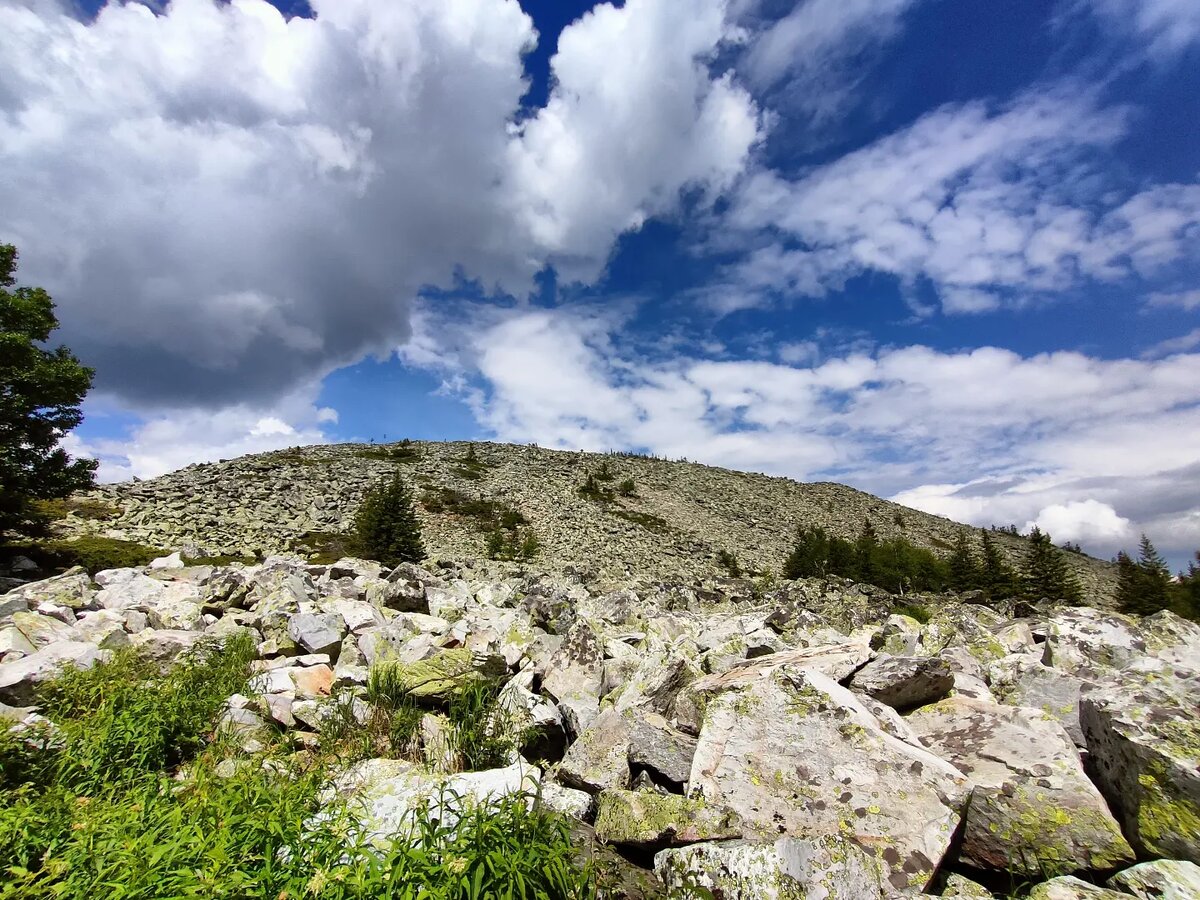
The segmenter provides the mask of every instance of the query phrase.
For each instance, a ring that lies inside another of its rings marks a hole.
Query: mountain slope
[[[429,554],[434,557],[478,557],[486,554],[486,535],[473,515],[481,498],[520,511],[540,542],[539,565],[585,564],[610,577],[703,579],[725,574],[717,555],[727,550],[750,572],[780,571],[798,525],[818,525],[835,535],[854,539],[868,517],[882,538],[900,535],[920,546],[945,554],[963,526],[835,483],[809,483],[656,458],[551,450],[523,445],[420,442],[405,447],[350,444],[297,448],[190,467],[155,479],[102,486],[86,495],[112,508],[111,517],[94,521],[71,516],[61,524],[68,533],[94,532],[173,548],[191,544],[213,554],[263,554],[295,550],[307,534],[309,548],[321,545],[321,537],[346,530],[366,488],[398,467],[414,486]],[[1067,554],[1087,593],[1105,601],[1112,593],[1112,565],[1082,555]],[[627,478],[634,482],[634,495],[600,502],[579,496],[588,474],[602,473],[605,465],[613,477],[596,485],[612,492]],[[1011,535],[996,534],[997,541],[1014,563],[1019,563],[1027,542]]]

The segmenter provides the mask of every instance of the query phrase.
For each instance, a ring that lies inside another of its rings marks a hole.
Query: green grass
[[[633,523],[652,533],[663,534],[671,531],[671,525],[659,516],[634,510],[620,509],[610,509],[611,514],[625,520]]]
[[[194,557],[188,556],[181,557],[187,566],[199,566],[203,565],[216,566],[227,566],[237,563],[248,565],[253,565],[260,561],[257,557],[250,555],[216,554],[212,555],[203,555]]]
[[[53,521],[60,520],[71,514],[86,520],[102,521],[116,517],[120,511],[117,507],[96,499],[69,497],[65,498],[33,501],[33,507],[35,514]]]
[[[107,569],[144,566],[157,557],[165,555],[167,550],[130,541],[94,536],[85,536],[74,540],[45,540],[6,544],[3,549],[4,556],[24,555],[34,561],[44,571],[62,570],[75,566],[83,566],[90,574]]]
[[[324,565],[332,564],[345,557],[353,556],[353,536],[344,533],[311,531],[303,534],[292,542],[291,549],[304,556],[311,564]]]
[[[129,652],[84,672],[68,671],[44,690],[43,708],[58,730],[52,741],[0,732],[0,900],[208,898],[271,900],[390,898],[413,900],[463,900],[524,897],[551,900],[592,900],[596,895],[597,871],[581,863],[566,820],[533,806],[527,797],[513,797],[492,808],[468,808],[453,825],[437,821],[419,806],[387,852],[365,846],[357,836],[341,798],[322,806],[317,796],[340,761],[334,753],[284,755],[282,744],[260,757],[237,757],[232,771],[221,764],[230,748],[212,736],[215,720],[228,694],[245,688],[252,651],[247,641],[230,640],[223,648],[209,645],[190,654],[167,674]],[[480,688],[451,702],[451,717],[479,722],[495,702],[491,688]],[[467,730],[465,739],[484,751],[477,763],[494,760],[486,738]],[[377,681],[375,698],[403,707],[404,697]]]

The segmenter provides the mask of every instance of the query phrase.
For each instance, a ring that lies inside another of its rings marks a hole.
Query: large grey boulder
[[[58,641],[69,640],[71,632],[71,626],[56,618],[31,611],[14,612],[11,618],[12,624],[35,649],[40,649]]]
[[[1133,853],[1099,791],[1087,778],[1070,736],[1054,719],[1037,710],[1006,706],[956,697],[916,711],[907,721],[925,745],[967,775],[973,786],[958,858],[974,868],[1006,871],[1030,878],[1050,869],[1066,873],[1112,870],[1134,861]]]
[[[848,837],[834,834],[805,839],[786,837],[770,842],[733,841],[695,844],[686,848],[661,850],[654,858],[655,870],[668,889],[686,894],[695,885],[724,900],[873,900],[893,895],[887,888],[878,861]]]
[[[1188,861],[1168,860],[1157,860],[1136,865],[1113,876],[1108,882],[1109,887],[1122,891],[1144,900],[1200,900],[1200,866]]]
[[[565,785],[595,794],[607,789],[622,789],[630,787],[631,773],[628,759],[630,735],[632,728],[631,717],[609,708],[597,715],[588,727],[569,747],[559,766],[558,777]]]
[[[577,736],[587,729],[599,712],[599,700],[603,679],[603,650],[595,631],[585,622],[580,621],[571,626],[563,643],[547,662],[542,675],[542,689],[559,705],[570,733]]]
[[[867,695],[895,709],[904,710],[934,702],[946,696],[955,685],[950,663],[941,657],[908,657],[881,655],[853,674],[848,684],[853,691]]]
[[[989,668],[990,683],[994,696],[1002,702],[1011,705],[1039,709],[1059,722],[1068,732],[1077,746],[1084,747],[1084,738],[1079,719],[1079,704],[1082,690],[1095,687],[1095,683],[1079,676],[1043,664],[1040,658],[1025,654],[1016,654],[995,662]]]
[[[0,619],[20,609],[34,608],[43,603],[50,603],[76,610],[91,606],[95,593],[91,585],[91,579],[82,567],[73,567],[65,572],[47,579],[26,584],[12,590],[0,597]]]
[[[689,777],[697,743],[696,738],[671,727],[665,718],[652,712],[635,715],[630,731],[628,760],[632,771],[649,771],[657,782],[668,783],[681,790]]]
[[[1085,695],[1081,701],[1080,716],[1094,778],[1124,826],[1125,834],[1139,854],[1200,862],[1200,723],[1194,695],[1186,699],[1153,683],[1131,682]]]
[[[689,780],[689,794],[713,804],[727,805],[743,817],[745,837],[759,839],[780,834],[805,838],[842,834],[873,850],[884,867],[891,890],[917,892],[926,885],[950,845],[967,791],[966,779],[957,769],[927,750],[889,735],[860,699],[828,677],[815,671],[779,669],[712,698],[707,705]]]
[[[57,676],[64,666],[86,669],[111,657],[111,651],[103,650],[93,644],[70,641],[61,641],[48,645],[27,656],[11,662],[0,663],[0,702],[15,706],[29,705],[35,701],[37,689],[41,685]]]
[[[335,658],[340,651],[342,641],[347,631],[346,624],[342,615],[336,612],[312,614],[298,614],[291,617],[288,623],[288,635],[300,646],[310,653],[326,653]]]

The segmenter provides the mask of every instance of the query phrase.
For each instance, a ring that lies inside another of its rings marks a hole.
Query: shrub
[[[917,604],[901,604],[892,607],[891,614],[906,616],[913,619],[922,624],[927,624],[932,618],[930,611],[924,606]]]
[[[419,562],[425,555],[420,529],[409,490],[399,473],[394,473],[390,480],[382,481],[366,495],[356,514],[354,524],[354,547],[361,556],[376,560],[387,566],[394,566],[406,562]]]
[[[742,574],[742,570],[736,556],[728,550],[721,549],[718,554],[718,562],[728,573],[731,577],[738,577]]]
[[[617,488],[617,495],[628,498],[636,496],[636,486],[633,480],[628,478],[621,481]]]

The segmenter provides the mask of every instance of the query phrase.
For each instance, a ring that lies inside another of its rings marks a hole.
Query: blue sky
[[[571,448],[627,447],[807,480],[837,480],[963,521],[1040,526],[1106,557],[1147,531],[1179,567],[1200,544],[1200,13],[1195,0],[634,0],[621,4],[471,0],[114,3],[0,0],[1,238],[19,244],[23,277],[53,290],[66,340],[97,372],[97,387],[71,446],[101,458],[104,477],[150,476],[198,461],[300,443],[401,437],[525,441]]]

